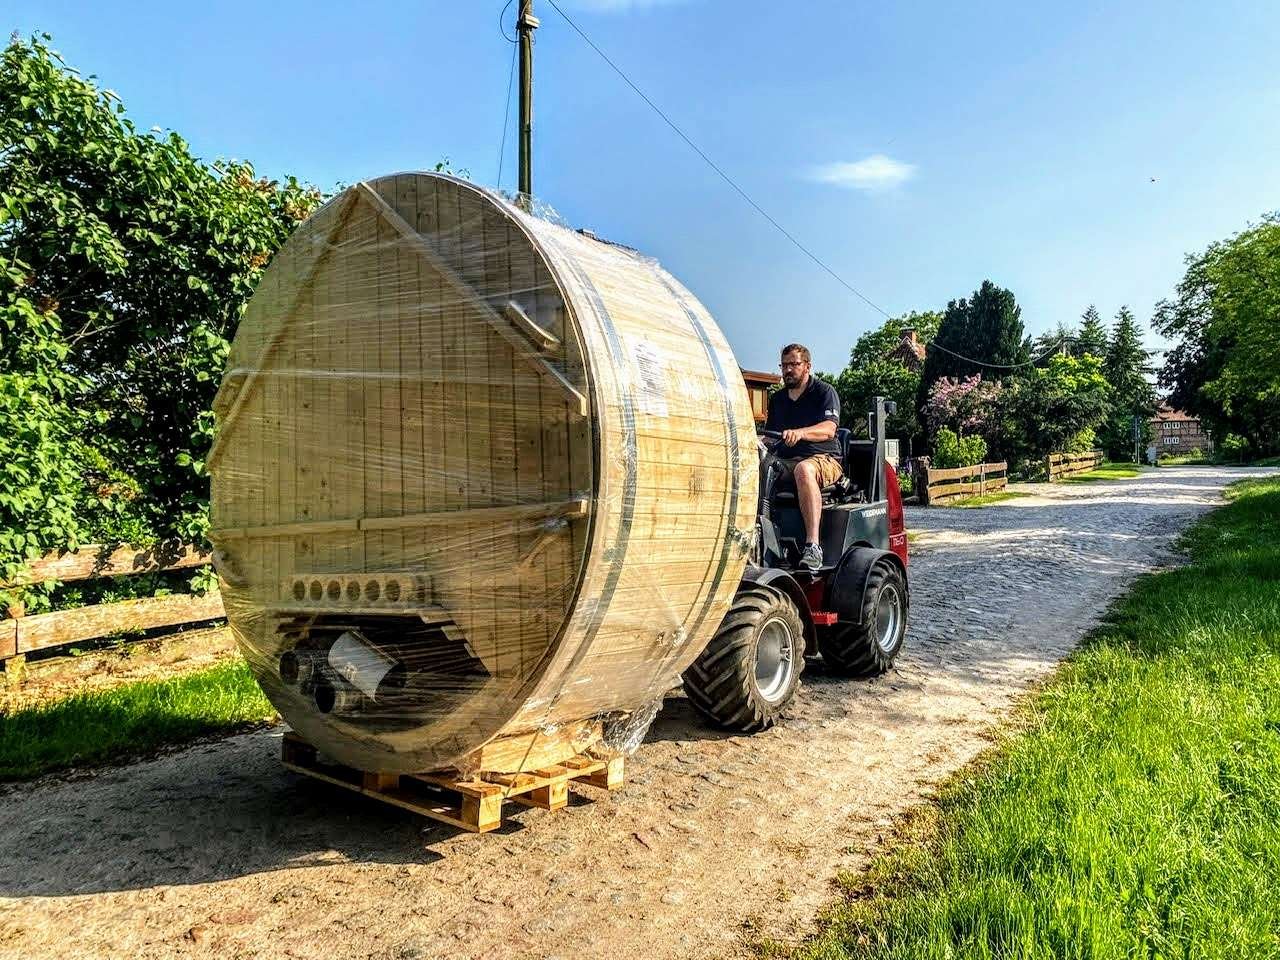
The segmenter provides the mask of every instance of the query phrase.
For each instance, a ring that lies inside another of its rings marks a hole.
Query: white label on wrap
[[[658,347],[650,341],[642,339],[634,339],[631,344],[633,357],[638,377],[634,398],[636,406],[644,412],[653,416],[668,417],[666,393],[668,374],[666,359]]]

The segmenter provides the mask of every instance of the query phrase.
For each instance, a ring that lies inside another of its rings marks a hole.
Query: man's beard
[[[783,382],[786,387],[793,388],[799,385],[802,380],[802,375],[798,373],[789,372],[783,374]]]

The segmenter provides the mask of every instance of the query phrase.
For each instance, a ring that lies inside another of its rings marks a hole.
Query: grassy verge
[[[211,733],[228,731],[274,718],[275,713],[242,660],[236,660],[175,678],[135,682],[109,689],[76,694],[59,700],[0,714],[0,780],[26,779],[49,771],[143,754],[158,748]]]
[[[1183,538],[1190,565],[1142,578],[1025,712],[1025,728],[985,762],[966,770],[920,818],[895,853],[880,860],[867,876],[848,881],[849,899],[832,914],[826,932],[795,955],[806,958],[892,957],[947,958],[1271,957],[1280,955],[1280,477],[1238,483],[1229,492],[1231,503],[1200,522]]]
[[[945,507],[973,508],[986,506],[1010,500],[1031,496],[1028,492],[1006,491],[954,500],[940,505]]]
[[[1141,469],[1138,465],[1127,463],[1104,463],[1094,470],[1065,479],[1060,482],[1075,483],[1082,483],[1103,480],[1114,480],[1132,478],[1140,475]]]

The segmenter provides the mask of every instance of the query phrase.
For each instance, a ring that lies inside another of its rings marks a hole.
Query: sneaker
[[[814,543],[809,543],[805,547],[800,561],[801,565],[811,571],[816,572],[821,568],[823,561],[823,552],[820,544]]]

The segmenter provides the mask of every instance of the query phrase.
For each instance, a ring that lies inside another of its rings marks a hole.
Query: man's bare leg
[[[819,539],[819,531],[821,512],[821,489],[818,482],[817,470],[813,464],[806,460],[799,463],[796,467],[794,473],[800,510],[803,518],[806,532],[806,543],[817,543]]]

